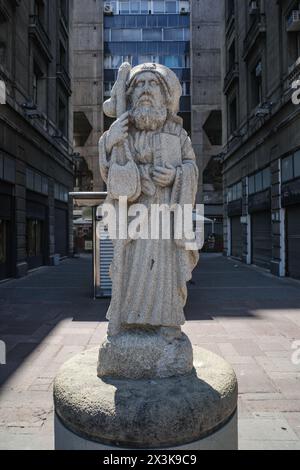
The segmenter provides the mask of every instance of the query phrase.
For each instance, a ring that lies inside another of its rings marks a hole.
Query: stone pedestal
[[[195,347],[194,352],[194,368],[187,374],[175,377],[133,379],[108,377],[97,377],[98,348],[83,353],[74,357],[63,366],[57,375],[54,386],[55,418],[55,449],[60,450],[85,449],[89,450],[112,449],[183,449],[187,450],[224,449],[237,449],[237,383],[235,374],[231,366],[218,356],[208,351]]]

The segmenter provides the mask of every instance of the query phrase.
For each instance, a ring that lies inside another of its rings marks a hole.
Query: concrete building
[[[220,46],[221,12],[219,6],[219,0],[190,2],[186,1],[118,1],[88,0],[84,2],[75,0],[75,14],[76,20],[74,25],[75,45],[75,149],[86,161],[93,174],[93,190],[105,189],[99,178],[97,142],[102,132],[108,129],[111,121],[102,115],[102,102],[109,97],[118,69],[123,60],[129,61],[133,65],[144,62],[159,62],[172,68],[179,78],[183,87],[183,96],[181,100],[180,113],[186,130],[192,137],[201,173],[198,202],[206,202],[206,216],[215,218],[215,226],[222,234],[222,188],[220,164],[211,158],[222,151],[221,83]],[[207,230],[211,230],[210,223]]]
[[[72,127],[71,86],[70,72],[72,57],[69,48],[72,39],[70,29],[72,13],[72,1],[64,0],[28,0],[24,1],[0,0],[0,79],[2,87],[6,89],[6,98],[0,106],[0,279],[12,276],[24,276],[28,270],[44,264],[51,264],[58,257],[54,255],[67,256],[72,250],[71,210],[69,210],[68,193],[73,187]]]
[[[103,2],[99,0],[74,0],[74,19],[73,24],[74,46],[74,79],[73,83],[74,129],[74,151],[78,153],[77,164],[78,178],[76,184],[77,189],[99,191],[103,190],[103,183],[100,178],[98,159],[98,142],[103,130],[103,114],[102,110],[103,96]]]
[[[299,1],[286,0],[275,2],[259,0],[252,2],[242,2],[235,0],[222,1],[224,23],[222,64],[224,92],[224,118],[225,140],[224,173],[224,191],[226,218],[225,231],[225,253],[247,263],[261,266],[280,276],[300,277],[300,106],[292,103],[293,84],[300,73],[300,8]]]

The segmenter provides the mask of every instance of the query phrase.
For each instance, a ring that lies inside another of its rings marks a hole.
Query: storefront
[[[47,198],[43,196],[27,191],[26,212],[26,248],[28,269],[33,269],[46,264],[47,257],[48,237],[48,219],[47,215],[48,211],[47,202]]]
[[[14,214],[13,205],[14,199],[12,195],[12,186],[4,182],[0,181],[0,280],[2,280],[11,277],[13,274],[13,265],[12,258],[14,237],[13,236],[13,212]]]
[[[249,196],[248,207],[249,213],[251,216],[251,249],[252,257],[251,262],[255,265],[264,268],[269,269],[271,268],[272,254],[272,228],[271,205],[271,194],[269,188],[268,190]]]
[[[283,185],[282,190],[282,204],[285,209],[285,235],[286,243],[286,275],[300,280],[300,179],[299,179]]]
[[[55,253],[60,255],[61,258],[68,256],[68,232],[69,234],[68,225],[68,207],[62,203],[56,202],[55,209]]]
[[[241,222],[242,212],[242,201],[243,200],[240,199],[229,202],[228,207],[228,214],[230,222],[230,246],[231,256],[240,260],[242,260],[243,254],[243,226]]]

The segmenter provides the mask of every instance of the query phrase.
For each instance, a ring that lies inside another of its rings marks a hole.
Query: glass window
[[[141,38],[141,30],[137,29],[116,29],[111,31],[111,35],[112,41],[139,41]]]
[[[26,185],[27,189],[32,190],[34,190],[34,172],[31,170],[27,169],[26,174]]]
[[[296,177],[300,177],[300,149],[299,151],[295,153],[294,158],[294,176]]]
[[[27,220],[26,229],[26,245],[27,257],[30,257],[35,256],[36,251],[35,248],[35,238],[36,240],[35,231],[35,222],[37,221],[31,220]]]
[[[237,200],[237,185],[234,185],[232,189],[232,200],[235,201]]]
[[[168,26],[171,27],[178,27],[179,25],[179,19],[178,21],[179,17],[176,15],[169,15],[168,17],[167,15],[168,21]]]
[[[132,15],[129,15],[125,17],[125,26],[126,28],[135,27],[133,28],[137,27],[137,17]]]
[[[42,193],[46,195],[48,194],[48,179],[44,177],[42,179]]]
[[[104,68],[111,68],[111,56],[109,55],[105,55],[104,58]]]
[[[137,27],[146,27],[147,19],[147,17],[145,16],[137,16],[136,19],[137,23]]]
[[[176,13],[177,11],[177,2],[175,1],[166,1],[166,13]]]
[[[131,1],[130,4],[131,13],[134,14],[139,14],[140,12],[141,7],[140,2],[141,1]]]
[[[293,165],[293,156],[289,156],[289,157],[284,159],[282,162],[282,181],[285,182],[290,180],[294,178]]]
[[[240,183],[242,182],[238,183],[237,188],[237,195],[236,193],[237,199],[241,199],[242,197],[242,183]]]
[[[255,193],[255,178],[254,176],[250,176],[248,182],[248,190],[250,195]]]
[[[3,160],[4,162],[3,155],[0,154],[0,177],[2,180],[3,176],[3,169],[4,165]]]
[[[125,1],[120,1],[119,5],[119,9],[121,14],[128,14],[130,13],[129,6],[129,2],[127,1],[123,2]]]
[[[149,28],[153,28],[158,27],[158,16],[154,15],[148,15],[147,18],[147,27]]]
[[[37,192],[41,193],[42,191],[42,180],[41,175],[40,175],[37,173],[35,173],[34,180],[34,190]]]
[[[231,202],[232,200],[232,188],[229,188],[228,191],[228,202]]]
[[[149,13],[148,2],[147,0],[145,1],[141,1],[141,13],[143,14],[147,14]]]
[[[185,41],[189,41],[190,39],[190,29],[188,28],[184,28],[184,39]]]
[[[160,15],[158,16],[157,17],[157,26],[160,27],[167,27],[168,25],[168,18],[170,18],[166,15]],[[176,19],[176,16],[175,17]]]
[[[153,12],[156,13],[165,13],[165,3],[166,2],[159,0],[153,2]]]
[[[177,56],[166,56],[164,59],[164,65],[168,66],[166,67],[174,68],[179,67],[179,57]]]
[[[158,29],[144,29],[143,32],[143,40],[146,41],[161,41],[162,39],[162,30]]]
[[[27,257],[31,257],[38,256],[42,254],[43,227],[42,221],[37,220],[27,219],[26,230],[26,239],[27,237],[26,243]]]
[[[55,195],[55,199],[59,199],[59,186],[56,182],[55,184],[55,192],[54,190]]]
[[[141,64],[144,63],[148,63],[152,62],[152,56],[150,55],[142,55],[144,56],[139,56],[139,61]]]
[[[110,32],[111,30],[107,28],[105,28],[104,31],[104,41],[109,42],[110,40]]]
[[[255,191],[258,192],[262,191],[263,189],[263,183],[262,172],[260,172],[255,175]]]
[[[186,68],[190,68],[190,55],[185,55],[185,61],[184,65]]]
[[[4,179],[10,182],[15,182],[15,175],[16,171],[15,166],[15,160],[12,159],[7,157],[4,157]]]
[[[119,68],[121,66],[122,62],[122,56],[117,55],[113,55],[115,56],[112,56],[111,61],[111,68],[116,69],[114,68]]]
[[[7,238],[8,226],[8,222],[4,220],[0,219],[0,264],[2,264],[6,262],[7,258]]]
[[[164,29],[164,40],[176,41],[180,41],[183,40],[183,29]]]
[[[270,168],[266,168],[263,172],[263,189],[267,189],[270,188],[271,184],[271,175]]]

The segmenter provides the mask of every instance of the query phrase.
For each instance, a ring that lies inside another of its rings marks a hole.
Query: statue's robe
[[[110,326],[118,328],[122,325],[146,325],[170,327],[178,327],[186,323],[183,311],[187,298],[187,288],[186,284],[191,278],[193,270],[197,264],[199,258],[198,251],[187,251],[183,240],[176,240],[174,238],[169,240],[141,240],[115,240],[114,245],[115,252],[111,270],[111,274],[113,285],[111,302],[107,316],[110,321]],[[131,154],[139,170],[141,181],[141,193],[134,203],[143,204],[149,208],[149,215],[151,204],[178,204],[183,207],[186,203],[194,206],[198,181],[198,169],[196,165],[195,156],[190,139],[180,123],[168,120],[160,131],[153,132],[149,131],[143,132],[133,129],[129,131],[128,143]],[[162,149],[169,141],[171,144],[169,156],[171,160],[180,157],[176,169],[176,177],[172,186],[165,188],[158,187],[153,181],[151,175],[154,165],[161,164],[162,154],[166,153],[166,148]],[[112,156],[106,153],[106,132],[101,138],[99,143],[100,157],[100,170],[103,179],[106,183]],[[108,193],[107,202],[114,203],[117,210],[118,202]],[[174,145],[177,146],[174,153]]]

